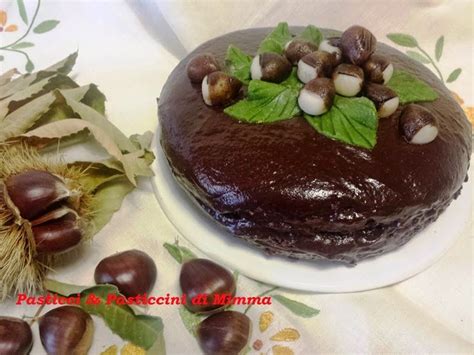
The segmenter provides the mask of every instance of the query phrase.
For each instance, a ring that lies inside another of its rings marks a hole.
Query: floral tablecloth
[[[178,1],[114,0],[92,1],[2,1],[0,5],[0,73],[14,66],[25,72],[44,67],[79,49],[79,59],[75,71],[78,82],[96,82],[108,98],[107,109],[109,118],[127,134],[156,129],[156,100],[169,73],[184,55],[202,42],[223,33],[247,27],[273,26],[280,21],[286,21],[293,25],[313,24],[322,27],[343,29],[355,23],[369,27],[380,41],[392,44],[428,66],[445,82],[468,116],[473,122],[473,1],[428,0],[384,1],[250,1]],[[281,354],[346,353],[473,353],[473,254],[471,225],[466,230],[447,254],[428,270],[402,283],[382,289],[352,294],[310,294],[281,289],[273,291],[321,312],[310,317],[299,317],[279,303],[263,307],[253,307],[249,312],[253,325],[250,347],[256,342],[250,353]],[[68,264],[60,265],[52,277],[59,280],[80,284],[93,284],[93,269],[100,259],[117,251],[136,248],[147,251],[155,260],[158,267],[158,279],[153,294],[179,293],[178,278],[179,266],[163,247],[164,242],[172,243],[179,235],[167,220],[156,201],[149,181],[142,180],[136,190],[126,198],[122,208],[96,237],[94,242]],[[150,307],[147,312],[161,316],[165,325],[164,335],[168,354],[189,354],[200,353],[196,341],[186,330],[176,307]],[[114,344],[121,346],[123,341],[112,333],[98,320],[91,354],[97,354]],[[238,283],[238,295],[256,295],[272,287],[240,276]],[[37,311],[35,306],[17,306],[10,300],[0,306],[1,315],[32,316]],[[385,36],[389,33],[406,33],[412,36],[409,45],[395,38],[393,42]],[[34,325],[35,341],[34,354],[44,353]],[[180,242],[200,254],[181,237]]]

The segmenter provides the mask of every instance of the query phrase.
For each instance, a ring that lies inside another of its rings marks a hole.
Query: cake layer
[[[462,110],[445,87],[427,68],[384,44],[378,44],[376,52],[389,58],[396,69],[402,69],[420,78],[437,91],[440,97],[433,102],[421,103],[435,115],[439,124],[439,135],[432,143],[421,145],[408,144],[400,134],[398,124],[401,108],[389,117],[380,119],[376,147],[371,151],[329,139],[313,130],[302,117],[269,124],[253,124],[241,123],[222,112],[222,108],[206,106],[202,99],[200,85],[190,84],[185,68],[189,59],[199,53],[212,52],[223,63],[227,46],[232,43],[250,54],[255,54],[258,44],[271,29],[251,29],[231,33],[203,44],[182,61],[173,71],[163,89],[159,103],[159,116],[162,130],[161,143],[177,181],[209,215],[236,235],[272,253],[307,259],[325,258],[354,263],[361,259],[394,249],[407,241],[416,232],[435,219],[459,191],[466,176],[471,148],[470,127]],[[303,28],[292,28],[292,33],[299,33]]]

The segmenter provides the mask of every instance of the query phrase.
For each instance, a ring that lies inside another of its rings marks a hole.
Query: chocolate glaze
[[[436,219],[458,193],[466,176],[471,148],[470,126],[462,110],[442,83],[427,69],[398,51],[378,42],[376,52],[390,59],[394,67],[408,71],[432,86],[439,94],[439,100],[422,104],[436,116],[440,129],[438,137],[431,143],[424,145],[412,145],[407,143],[400,134],[398,127],[401,106],[392,116],[380,120],[376,147],[371,151],[329,139],[318,133],[301,117],[269,124],[248,124],[239,122],[223,113],[222,108],[205,106],[201,96],[200,85],[191,84],[185,70],[187,62],[198,53],[213,52],[222,64],[228,44],[233,44],[254,55],[259,43],[271,29],[265,28],[234,32],[207,42],[200,46],[181,62],[171,74],[163,89],[159,103],[159,116],[162,130],[161,143],[177,181],[209,215],[235,235],[263,249],[268,253],[308,259],[329,259],[352,263],[362,259],[392,250],[406,242],[418,231]],[[334,31],[324,30],[325,37],[336,35]],[[296,35],[303,29],[294,26],[291,31]]]

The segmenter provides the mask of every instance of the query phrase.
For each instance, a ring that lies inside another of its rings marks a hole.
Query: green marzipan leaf
[[[20,16],[21,17],[23,22],[24,22],[27,26],[29,22],[24,2],[23,0],[17,0],[17,4]]]
[[[112,285],[100,285],[84,289],[79,288],[76,286],[54,281],[49,281],[45,286],[49,291],[66,296],[73,294],[81,293],[81,307],[87,312],[93,315],[97,315],[104,319],[109,328],[123,339],[128,341],[147,350],[154,346],[157,341],[163,341],[161,339],[164,327],[161,318],[147,315],[136,315],[132,309],[126,305],[106,304],[107,297],[114,294],[119,295],[117,287]],[[102,301],[99,305],[90,304],[86,304],[86,300],[92,294]]]
[[[411,58],[423,64],[430,64],[430,61],[423,55],[417,52],[411,50],[407,50],[406,54]]]
[[[46,20],[37,25],[33,30],[34,33],[39,34],[45,33],[50,31],[54,29],[60,22],[61,21],[55,20]]]
[[[448,77],[447,82],[448,83],[454,82],[458,78],[462,71],[462,69],[461,68],[458,68],[453,71],[453,73],[452,71]]]
[[[388,38],[393,42],[401,46],[406,47],[413,48],[418,46],[418,43],[416,39],[412,36],[407,34],[399,33],[389,33],[391,34],[387,34],[387,39]]]
[[[258,50],[258,53],[270,52],[274,52],[279,54],[283,53],[285,44],[293,38],[289,30],[288,24],[285,22],[283,22],[278,24],[276,28],[270,33],[269,33],[261,43]]]
[[[250,68],[252,60],[251,56],[245,53],[240,49],[234,45],[230,45],[227,50],[225,61],[227,70],[228,73],[241,81],[246,84],[248,84],[251,78],[250,72]]]
[[[186,307],[180,305],[179,310],[179,314],[183,324],[190,334],[195,337],[196,335],[197,326],[198,326],[200,322],[204,319],[203,317],[189,311]]]
[[[443,53],[444,43],[444,36],[441,36],[437,41],[435,47],[435,57],[438,62],[441,58]]]
[[[13,49],[22,49],[29,48],[34,46],[34,43],[28,42],[21,42],[16,44],[11,47]]]
[[[306,305],[300,302],[292,300],[282,295],[276,294],[271,297],[276,300],[296,315],[305,318],[310,318],[319,314],[320,312],[319,310]]]
[[[400,100],[400,104],[404,104],[413,102],[426,101],[433,101],[437,99],[438,95],[435,90],[425,83],[414,76],[404,71],[399,70],[395,70],[391,79],[386,85],[396,92]]]
[[[336,96],[332,107],[327,113],[316,117],[305,114],[305,117],[312,127],[325,136],[353,145],[371,149],[375,147],[378,123],[377,112],[373,102],[364,97],[356,98],[348,98]]]
[[[187,260],[193,259],[197,257],[196,256],[191,250],[176,243],[175,244],[165,243],[163,245],[164,247],[173,258],[180,264]]]
[[[297,35],[299,36],[297,37],[313,43],[319,46],[319,45],[323,39],[323,36],[320,30],[316,27],[312,25],[308,25],[301,34]]]
[[[249,123],[267,123],[274,122],[291,118],[299,114],[300,110],[297,103],[298,89],[302,85],[294,77],[294,70],[293,74],[286,80],[280,84],[276,84],[257,80],[250,81],[247,98],[240,101],[231,106],[227,107],[224,112],[234,118]]]

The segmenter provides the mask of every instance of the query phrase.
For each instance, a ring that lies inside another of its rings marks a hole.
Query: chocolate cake
[[[198,54],[212,53],[222,64],[230,44],[253,56],[262,41],[272,29],[259,28],[233,32],[204,43],[183,59],[170,75],[162,91],[159,102],[159,117],[161,129],[161,144],[177,182],[208,215],[234,235],[269,253],[301,259],[328,259],[351,263],[390,251],[404,244],[419,231],[435,220],[459,193],[467,176],[471,146],[471,130],[462,110],[452,97],[450,91],[426,68],[400,52],[382,43],[376,43],[375,54],[389,59],[395,69],[400,69],[421,80],[435,91],[438,97],[430,101],[415,103],[420,111],[426,110],[437,122],[437,138],[426,144],[409,144],[413,131],[401,125],[407,104],[401,104],[392,115],[378,119],[375,145],[370,149],[334,139],[316,131],[301,114],[288,119],[258,124],[243,122],[224,112],[226,105],[209,106],[203,101],[202,84],[190,82],[186,69],[188,62]],[[245,97],[247,88],[245,84],[233,102]],[[325,38],[336,35],[332,30],[321,30]],[[303,27],[293,27],[289,30],[295,35],[303,31]],[[369,59],[353,59],[358,64]],[[347,45],[336,40],[334,46]]]

